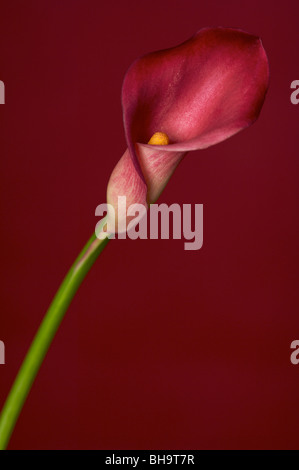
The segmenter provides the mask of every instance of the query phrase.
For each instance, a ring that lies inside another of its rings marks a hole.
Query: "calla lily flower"
[[[203,149],[227,139],[250,125],[257,119],[264,101],[269,79],[269,71],[267,57],[259,38],[239,30],[224,28],[206,28],[199,31],[190,39],[176,47],[148,54],[136,60],[127,71],[122,88],[122,103],[125,134],[128,147],[111,174],[107,190],[107,202],[113,206],[117,215],[118,196],[126,196],[127,206],[136,203],[147,206],[157,200],[176,167],[188,151]]]
[[[221,142],[252,124],[258,117],[267,91],[269,74],[267,58],[259,38],[238,30],[219,28],[206,28],[198,32],[190,39],[177,47],[149,54],[135,61],[126,74],[122,89],[122,100],[125,134],[128,147],[111,174],[107,189],[108,215],[101,220],[98,228],[76,259],[56,294],[33,341],[6,401],[0,416],[0,449],[5,449],[27,396],[57,330],[78,288],[93,264],[108,242],[111,234],[127,230],[130,221],[125,209],[124,214],[110,224],[110,214],[118,215],[118,196],[126,196],[126,205],[141,204],[146,207],[157,200],[176,167],[188,151],[202,149]]]

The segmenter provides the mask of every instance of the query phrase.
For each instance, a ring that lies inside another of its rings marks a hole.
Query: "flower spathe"
[[[207,148],[226,139],[252,124],[257,119],[263,104],[269,81],[269,71],[267,58],[260,39],[256,37],[239,30],[224,28],[206,28],[199,31],[190,39],[176,47],[148,54],[135,61],[128,70],[124,79],[122,90],[122,103],[125,134],[128,147],[111,174],[107,190],[107,202],[117,210],[118,196],[126,196],[128,205],[136,203],[147,205],[157,200],[176,167],[188,151]],[[150,140],[156,132],[165,134],[169,140],[168,144],[159,145],[159,139],[153,144]]]

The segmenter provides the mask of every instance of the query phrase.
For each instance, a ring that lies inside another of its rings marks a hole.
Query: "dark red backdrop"
[[[73,302],[51,348],[22,413],[9,447],[13,449],[67,448],[130,449],[298,448],[298,419],[299,366],[290,364],[290,343],[299,337],[298,290],[298,153],[297,146],[299,107],[290,104],[290,82],[299,78],[298,2],[166,0],[137,1],[0,1],[0,78],[6,84],[6,104],[0,107],[1,131],[1,309],[0,338],[6,344],[6,365],[0,367],[0,403],[1,407],[38,325],[68,267],[96,226],[95,207],[104,201],[108,177],[125,147],[120,100],[121,83],[126,70],[135,58],[147,52],[176,45],[202,27],[220,25],[240,28],[261,36],[270,61],[271,86],[259,120],[253,127],[210,149],[188,155],[160,198],[160,202],[204,203],[204,247],[196,252],[183,251],[183,241],[112,241],[94,267]]]

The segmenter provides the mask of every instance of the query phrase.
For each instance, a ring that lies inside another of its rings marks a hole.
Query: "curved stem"
[[[55,296],[35,336],[16,378],[2,410],[0,417],[0,450],[5,449],[9,441],[12,432],[36,376],[58,328],[74,296],[83,280],[97,258],[109,241],[108,235],[102,240],[93,235],[83,249],[67,274]],[[102,229],[105,223],[105,219],[102,219],[101,224],[99,228]]]

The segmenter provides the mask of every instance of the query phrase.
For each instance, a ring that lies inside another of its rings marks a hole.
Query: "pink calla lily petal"
[[[196,33],[192,38],[177,47],[148,54],[134,62],[125,76],[122,91],[122,101],[125,131],[128,149],[115,168],[108,185],[108,202],[116,205],[116,195],[126,195],[128,204],[136,202],[151,203],[157,199],[174,170],[187,151],[206,148],[226,139],[252,124],[257,118],[263,104],[268,85],[269,75],[268,61],[260,39],[239,30],[224,28],[205,28]],[[170,145],[159,146],[147,145],[148,140],[158,131],[168,134]]]
[[[177,47],[149,54],[135,61],[129,69],[123,82],[122,99],[126,137],[129,148],[134,142],[146,144],[153,134],[158,131],[165,132],[169,137],[172,145],[168,146],[169,151],[175,150],[186,151],[204,148],[224,140],[255,121],[263,103],[268,84],[268,64],[266,55],[259,38],[237,30],[221,28],[206,28],[198,32],[190,39]]]

